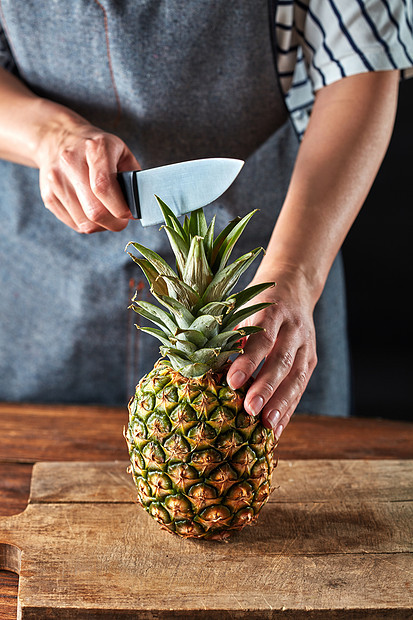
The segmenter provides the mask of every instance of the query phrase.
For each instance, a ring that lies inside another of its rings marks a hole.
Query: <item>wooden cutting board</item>
[[[22,514],[0,519],[0,567],[19,572],[19,617],[25,620],[54,619],[194,618],[198,619],[279,618],[292,620],[384,618],[413,619],[413,461],[303,460],[280,462],[274,474],[276,488],[255,527],[247,527],[226,543],[182,540],[164,531],[134,502],[134,488],[124,462],[88,463],[37,463],[34,468],[29,505]]]

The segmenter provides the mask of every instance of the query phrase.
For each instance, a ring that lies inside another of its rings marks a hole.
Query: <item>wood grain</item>
[[[0,538],[3,542],[3,562],[5,541],[23,549],[20,591],[22,619],[55,618],[158,618],[256,618],[303,617],[315,619],[355,617],[363,611],[362,618],[408,618],[413,612],[411,591],[413,523],[412,484],[413,461],[301,461],[281,462],[274,475],[279,484],[262,513],[257,526],[244,529],[226,544],[183,540],[162,531],[152,519],[129,499],[132,488],[125,472],[125,463],[44,463],[35,466],[30,503],[24,513],[0,520]]]
[[[62,461],[81,460],[88,461],[125,460],[125,449],[121,431],[126,421],[125,409],[113,407],[69,405],[41,405],[0,403],[0,516],[12,515],[23,511],[28,500],[32,464],[37,461]],[[397,421],[397,412],[395,412],[395,421],[357,418],[343,419],[326,416],[315,416],[296,414],[282,436],[278,452],[280,459],[404,459],[413,457],[413,423]],[[12,620],[16,619],[18,577],[11,573],[0,571],[0,620]],[[366,618],[365,610],[353,610],[352,618]],[[379,619],[393,617],[391,612],[383,609]],[[299,620],[300,615],[294,615],[294,620]],[[304,611],[306,620],[311,616]],[[397,617],[403,618],[399,609]]]
[[[29,495],[31,475],[33,466],[32,464],[20,463],[19,464],[8,462],[4,463],[0,462],[0,517],[18,513],[22,511],[26,505]]]
[[[0,570],[0,620],[15,620],[17,616],[17,603],[18,581],[17,575],[11,572]]]
[[[51,405],[0,404],[0,461],[26,462],[66,460],[86,460],[90,461],[121,460],[125,458],[125,447],[122,430],[127,423],[127,415],[124,408],[96,406]],[[336,418],[328,416],[313,416],[305,414],[296,414],[282,435],[278,452],[280,459],[324,458],[329,459],[349,458],[354,459],[413,458],[413,423],[396,421],[353,418]]]
[[[369,502],[380,503],[410,501],[413,496],[413,478],[412,461],[407,460],[399,461],[329,460],[319,459],[307,464],[307,460],[279,461],[273,475],[273,493],[269,502],[283,503],[328,502],[363,502],[367,497]],[[61,463],[37,463],[34,467],[34,474],[30,490],[30,503],[80,503],[85,502],[130,503],[135,501],[136,492],[131,476],[127,471],[129,461],[92,463],[85,462]]]
[[[0,408],[0,461],[29,462],[48,460],[90,460],[97,461],[110,459],[115,460],[125,457],[125,445],[121,430],[127,422],[127,413],[124,409],[99,406],[84,407],[78,406],[3,404]]]

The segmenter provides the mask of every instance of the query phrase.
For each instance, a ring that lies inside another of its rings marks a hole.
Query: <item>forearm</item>
[[[376,175],[387,148],[393,127],[397,103],[398,81],[398,72],[383,72],[351,76],[318,91],[308,129],[300,147],[287,196],[259,271],[269,276],[276,271],[287,269],[303,278],[311,291],[314,303],[318,300],[332,263],[363,203]]]
[[[37,96],[26,87],[22,82],[5,70],[0,67],[0,158],[33,167],[39,167],[38,157],[40,146],[46,134],[54,132],[56,136],[64,133],[64,127],[68,129],[82,120],[77,114],[61,105]]]

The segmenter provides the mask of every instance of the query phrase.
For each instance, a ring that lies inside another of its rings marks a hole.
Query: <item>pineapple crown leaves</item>
[[[187,377],[199,377],[210,371],[217,372],[222,370],[232,354],[241,352],[240,340],[263,329],[252,326],[234,329],[243,319],[272,304],[262,303],[244,307],[247,302],[275,283],[265,283],[256,285],[234,294],[230,294],[239,279],[263,249],[258,247],[228,264],[230,256],[235,245],[255,211],[251,212],[242,218],[238,217],[231,221],[218,236],[214,239],[215,215],[208,226],[203,210],[199,209],[186,216],[182,225],[168,206],[156,195],[165,223],[161,228],[165,230],[176,260],[176,271],[157,253],[136,242],[129,242],[125,249],[134,262],[139,266],[149,283],[152,294],[163,308],[139,299],[135,295],[130,306],[136,313],[155,324],[158,328],[136,327],[160,340],[160,353],[168,357],[174,369]],[[140,257],[128,251],[130,247],[138,251]]]

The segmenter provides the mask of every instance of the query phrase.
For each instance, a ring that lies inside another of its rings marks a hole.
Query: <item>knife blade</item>
[[[207,158],[170,164],[154,168],[142,170],[136,170],[118,173],[118,181],[134,218],[140,219],[143,227],[163,223],[163,217],[155,198],[155,193],[163,200],[177,216],[185,214],[211,203],[224,193],[236,178],[244,164],[243,160],[228,158]]]

